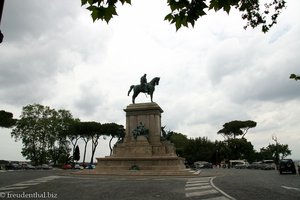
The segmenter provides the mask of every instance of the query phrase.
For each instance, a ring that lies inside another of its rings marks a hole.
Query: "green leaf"
[[[86,8],[87,10],[92,11],[97,10],[99,8],[96,6],[90,6]]]
[[[131,5],[131,0],[120,0],[120,1],[122,4],[123,6],[125,2],[126,3],[127,3]]]
[[[173,13],[169,13],[169,14],[165,16],[164,20],[166,20],[170,21],[174,18],[172,14]]]
[[[180,28],[182,24],[181,25],[181,21],[180,17],[175,17],[177,18],[176,20],[175,27],[176,25],[176,30],[177,32]]]
[[[89,0],[81,0],[81,6],[85,5],[86,3],[87,5],[87,1]]]
[[[212,0],[210,1],[209,10],[214,9],[216,11],[220,10],[221,6],[219,6],[219,4],[218,0]]]
[[[93,5],[94,4],[94,0],[87,0],[87,2],[91,5]]]
[[[171,9],[172,13],[174,10],[179,10],[181,7],[179,3],[173,0],[174,1],[170,1],[169,5]]]
[[[94,10],[94,12],[93,10],[91,14],[93,21],[94,22],[100,18],[99,15],[98,11],[97,10]]]
[[[186,27],[188,27],[187,20],[187,16],[184,16],[181,20],[181,24]]]
[[[112,17],[113,19],[113,15],[117,15],[117,14],[116,10],[114,6],[111,6],[107,7],[104,11],[104,18],[107,23],[109,22]]]
[[[228,12],[226,13],[229,14],[231,7],[229,4],[224,4],[224,8],[223,6],[224,11]]]

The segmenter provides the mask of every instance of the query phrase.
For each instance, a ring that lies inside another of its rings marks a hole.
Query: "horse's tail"
[[[134,85],[131,85],[129,90],[128,93],[128,97],[131,91],[134,87]]]

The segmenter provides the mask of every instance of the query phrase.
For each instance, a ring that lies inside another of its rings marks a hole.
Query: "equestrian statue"
[[[153,78],[148,84],[147,81],[146,74],[145,74],[141,77],[140,81],[140,85],[131,85],[129,90],[128,93],[128,97],[132,89],[133,90],[132,103],[135,104],[135,99],[141,92],[147,94],[149,94],[151,98],[151,102],[153,102],[153,94],[155,89],[155,85],[159,85],[159,83],[160,77],[157,77]]]

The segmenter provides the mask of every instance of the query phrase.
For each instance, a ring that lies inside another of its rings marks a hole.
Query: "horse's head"
[[[159,83],[160,77],[156,77],[152,79],[149,83],[149,84],[153,86],[158,85],[159,85]]]
[[[154,83],[156,84],[154,85],[159,85],[160,77],[156,77],[153,79],[155,79]]]

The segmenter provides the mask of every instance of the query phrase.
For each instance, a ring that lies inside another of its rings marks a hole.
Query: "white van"
[[[231,160],[230,159],[229,164],[231,168],[244,169],[248,167],[249,165],[249,163],[245,160]]]
[[[261,169],[266,170],[275,170],[276,166],[274,161],[272,160],[263,160],[262,162]]]

